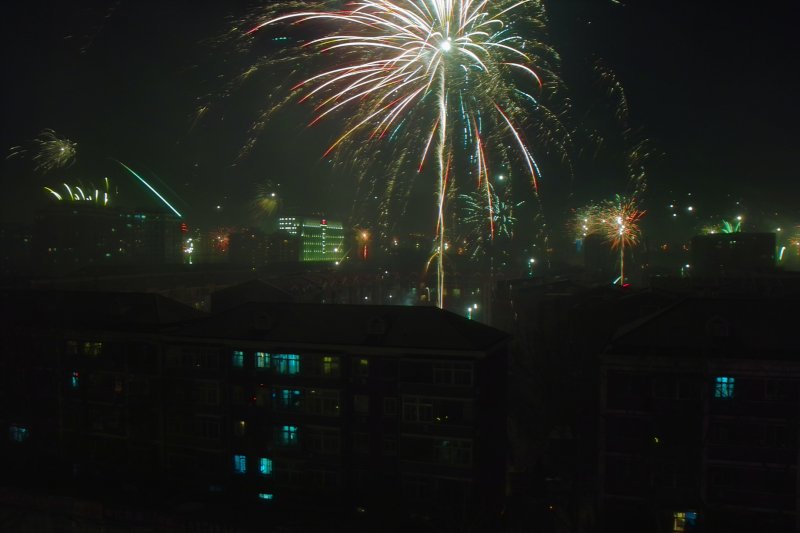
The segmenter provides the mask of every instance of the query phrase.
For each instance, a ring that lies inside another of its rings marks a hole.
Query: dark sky
[[[72,168],[44,176],[35,175],[24,161],[4,160],[0,176],[9,206],[3,217],[4,223],[32,210],[42,201],[41,187],[67,179],[98,183],[107,175],[126,191],[127,201],[153,208],[159,207],[108,158],[116,158],[144,172],[196,224],[245,223],[246,202],[257,182],[268,178],[280,183],[287,203],[327,209],[329,216],[346,216],[352,196],[349,187],[334,179],[319,156],[325,144],[302,127],[303,110],[289,110],[269,131],[268,138],[245,163],[232,167],[260,88],[238,96],[243,106],[229,102],[211,119],[193,128],[192,113],[202,98],[238,69],[207,40],[224,32],[232,18],[247,13],[246,3],[178,0],[164,3],[122,0],[113,2],[19,2],[6,9],[2,24],[5,54],[0,147],[26,143],[44,128],[51,128],[79,143],[78,162]],[[696,201],[715,214],[729,214],[736,200],[749,211],[775,211],[800,223],[797,199],[800,193],[794,159],[800,145],[797,58],[793,27],[798,10],[794,1],[770,1],[742,6],[726,3],[679,0],[632,0],[624,5],[598,0],[549,0],[553,34],[567,67],[597,55],[615,70],[627,91],[634,122],[664,155],[652,166],[646,203],[656,221],[668,202]],[[582,188],[588,176],[573,183]]]

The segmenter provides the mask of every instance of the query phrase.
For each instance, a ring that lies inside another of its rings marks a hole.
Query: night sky
[[[329,164],[321,159],[327,134],[304,129],[306,110],[292,107],[278,117],[249,158],[233,166],[261,92],[269,87],[255,87],[220,104],[207,120],[194,124],[193,113],[199,103],[240,69],[211,41],[257,3],[196,1],[120,2],[20,3],[5,10],[2,24],[5,54],[0,145],[4,149],[30,141],[47,127],[79,143],[76,165],[41,177],[23,160],[3,160],[1,179],[6,198],[2,223],[24,222],[44,200],[41,187],[66,180],[98,183],[107,175],[124,191],[126,202],[140,207],[159,208],[110,158],[119,159],[148,175],[195,225],[247,224],[247,204],[257,183],[268,178],[280,184],[285,204],[324,212],[331,217],[346,218],[353,196],[350,183],[331,174]],[[652,223],[663,231],[667,203],[694,204],[707,215],[732,216],[734,208],[753,213],[779,213],[775,219],[800,224],[799,186],[794,159],[800,145],[797,58],[793,27],[799,10],[795,1],[735,5],[731,3],[653,0],[618,3],[599,1],[549,1],[553,40],[562,54],[565,70],[578,72],[588,58],[600,57],[614,70],[628,93],[633,122],[662,155],[652,163],[645,203]],[[592,176],[578,176],[571,184],[578,199],[582,188],[598,194],[615,192],[590,183]]]

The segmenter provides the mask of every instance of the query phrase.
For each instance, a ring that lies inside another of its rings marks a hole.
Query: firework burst
[[[267,27],[278,25],[317,25],[325,35],[284,50],[249,67],[235,82],[251,78],[258,69],[269,68],[273,80],[277,68],[289,70],[275,91],[283,95],[269,102],[253,125],[245,151],[253,146],[254,140],[272,114],[294,98],[315,105],[311,126],[325,120],[337,120],[343,127],[323,154],[356,170],[363,192],[381,198],[376,214],[380,237],[386,237],[400,214],[404,213],[415,178],[432,162],[435,169],[438,249],[444,252],[446,213],[458,187],[473,183],[479,190],[494,166],[503,167],[508,175],[525,175],[536,195],[542,179],[532,146],[565,161],[570,150],[570,134],[560,121],[565,108],[547,105],[560,85],[557,53],[545,41],[546,16],[540,0],[358,0],[339,9],[340,2],[283,2],[271,5],[261,21],[246,33],[251,36]],[[438,304],[443,306],[443,253],[438,253]],[[310,70],[315,71],[291,85],[288,80]],[[385,176],[380,180],[368,179],[375,175]]]
[[[483,189],[459,196],[462,206],[462,215],[459,222],[466,228],[466,243],[471,246],[470,257],[475,259],[490,252],[489,248],[497,241],[506,244],[510,242],[514,235],[514,227],[517,221],[514,211],[525,203],[524,201],[516,202],[511,201],[506,195],[500,196],[487,180]]]
[[[74,162],[77,154],[77,143],[60,136],[52,129],[44,129],[32,142],[33,146],[31,159],[34,163],[34,169],[38,172],[45,173],[60,168],[70,167]],[[20,157],[25,157],[29,150],[21,146],[14,146],[10,150],[7,158]]]

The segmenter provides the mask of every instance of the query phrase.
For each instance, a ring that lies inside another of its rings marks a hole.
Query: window
[[[240,437],[245,435],[247,425],[245,420],[239,420],[234,423],[234,433],[235,435]]]
[[[398,405],[397,398],[391,397],[385,397],[383,403],[383,409],[384,415],[393,416],[398,414]]]
[[[272,460],[267,458],[263,457],[259,459],[259,473],[266,476],[272,474],[273,468]]]
[[[397,455],[397,438],[393,436],[386,436],[383,440],[383,453],[386,455]]]
[[[442,362],[434,364],[434,373],[433,375],[435,384],[466,386],[472,385],[473,379],[472,365],[468,363],[461,363]]]
[[[369,360],[364,358],[360,358],[355,361],[355,364],[353,370],[353,375],[356,377],[364,378],[368,377],[369,373]]]
[[[96,357],[101,355],[102,347],[102,342],[83,342],[83,354],[92,357]]]
[[[322,361],[322,374],[325,376],[330,376],[332,377],[339,376],[340,371],[339,362],[339,358],[336,356],[323,356]]]
[[[354,412],[360,414],[369,414],[369,407],[370,401],[368,395],[354,395],[353,400]]]
[[[313,389],[308,391],[305,411],[310,414],[316,414],[326,416],[338,416],[340,413],[340,399],[339,392],[335,390],[325,390]]]
[[[247,470],[246,463],[246,455],[233,455],[234,468],[234,472],[238,474],[245,474]]]
[[[306,433],[304,433],[304,445],[309,450],[320,453],[338,453],[340,450],[340,434],[339,430],[334,428],[312,427],[308,427]]]
[[[29,435],[29,430],[25,427],[17,425],[11,425],[9,429],[9,435],[11,440],[15,442],[23,442],[28,439]]]
[[[300,370],[300,357],[296,354],[273,354],[272,358],[277,374],[290,375],[298,374]]]
[[[70,388],[74,390],[75,390],[79,389],[80,385],[80,376],[79,372],[75,371],[74,370],[71,374],[70,381]]]
[[[286,389],[277,389],[273,396],[276,400],[276,408],[280,410],[299,410],[301,406],[302,395],[300,390]]]
[[[259,499],[266,500],[272,500],[274,499],[274,495],[271,493],[259,493],[258,495]]]
[[[220,423],[218,418],[206,417],[200,417],[198,421],[199,423],[199,437],[209,439],[219,439],[220,435]]]
[[[673,533],[681,533],[693,531],[696,525],[697,519],[697,512],[688,511],[686,512],[673,512]]]
[[[270,354],[265,352],[255,352],[255,356],[256,366],[257,369],[264,369],[269,368],[270,364]]]
[[[285,425],[280,427],[278,435],[278,443],[285,446],[292,446],[298,444],[298,430],[297,426]]]
[[[77,355],[78,351],[78,342],[74,340],[69,340],[67,341],[66,342],[65,349],[65,353],[68,355]]]
[[[467,466],[471,464],[472,460],[472,440],[452,439],[450,440],[440,440],[435,445],[437,462],[447,464]]]
[[[242,368],[244,365],[244,352],[239,350],[234,350],[232,354],[232,366],[235,368]]]
[[[734,390],[735,378],[731,377],[717,376],[715,380],[714,398],[733,398],[734,394]]]
[[[369,434],[364,432],[354,432],[353,435],[353,451],[360,453],[369,453],[370,449],[369,438]]]
[[[433,418],[433,403],[431,399],[420,397],[415,397],[405,397],[403,400],[403,421],[410,422],[430,422]]]

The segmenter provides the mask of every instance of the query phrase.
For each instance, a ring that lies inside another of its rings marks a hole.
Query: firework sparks
[[[463,194],[458,197],[462,203],[462,215],[460,222],[468,228],[466,241],[473,247],[470,256],[474,259],[488,252],[488,248],[497,240],[507,243],[513,238],[516,221],[514,210],[524,204],[524,201],[512,202],[506,197],[499,196],[493,186],[487,181],[483,189],[474,191],[469,194]]]
[[[590,204],[577,210],[572,223],[573,231],[577,238],[581,239],[589,235],[597,234],[603,236],[611,245],[614,250],[620,249],[620,286],[625,284],[624,264],[625,249],[638,245],[641,234],[640,222],[646,213],[639,208],[639,199],[635,196],[626,196],[617,194],[614,198],[600,203]]]
[[[64,191],[59,193],[60,187],[53,188],[45,186],[43,190],[56,200],[62,202],[88,202],[97,206],[108,206],[112,196],[109,179],[104,177],[104,188],[86,188],[85,193],[81,185],[74,185],[71,187],[66,183],[62,183]]]
[[[411,166],[422,174],[429,158],[435,158],[438,255],[438,305],[443,306],[445,221],[449,203],[459,182],[482,184],[489,176],[489,157],[496,159],[507,169],[520,168],[538,194],[542,176],[524,131],[534,136],[546,149],[565,159],[569,135],[560,124],[561,112],[548,109],[544,100],[561,83],[555,72],[559,57],[544,41],[546,17],[540,0],[435,0],[359,0],[339,10],[334,2],[318,2],[305,11],[287,12],[298,7],[297,1],[280,3],[246,34],[251,35],[270,25],[328,23],[328,33],[255,66],[299,65],[304,70],[325,53],[327,66],[292,86],[301,102],[314,102],[315,115],[309,125],[337,116],[343,123],[342,133],[328,146],[324,156],[340,150],[349,154],[347,164],[361,167],[361,177],[367,176],[369,165],[391,160],[383,185],[385,189],[379,209],[379,222],[385,231],[392,204],[404,204],[415,179],[405,169]],[[288,101],[287,97],[265,109],[250,131],[258,134],[271,114]],[[252,66],[241,80],[253,76]]]
[[[616,195],[614,199],[603,204],[603,210],[599,213],[601,224],[607,239],[611,244],[613,249],[620,249],[620,285],[625,285],[624,266],[625,247],[632,247],[638,244],[641,234],[639,223],[646,212],[638,208],[639,200],[634,196]]]
[[[34,169],[38,172],[45,173],[55,169],[69,167],[74,163],[77,153],[77,143],[66,138],[60,137],[53,129],[45,129],[32,141],[33,147],[33,155],[31,159],[34,163]],[[21,146],[15,146],[10,149],[7,159],[18,157],[25,157],[29,150]]]

